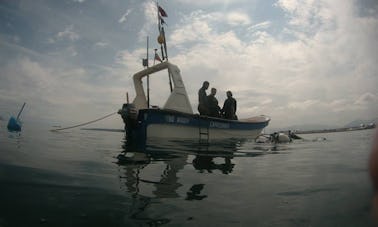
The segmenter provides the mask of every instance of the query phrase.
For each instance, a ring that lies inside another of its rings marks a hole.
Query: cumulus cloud
[[[89,72],[83,68],[68,66],[46,66],[39,62],[26,57],[15,59],[15,60],[3,66],[3,70],[0,87],[1,100],[16,103],[23,101],[28,103],[30,110],[29,114],[34,118],[38,119],[42,118],[54,121],[70,122],[74,122],[78,119],[87,119],[90,117],[94,118],[98,116],[96,113],[106,113],[115,108],[123,101],[120,95],[124,93],[122,85],[103,86],[104,82],[98,83],[94,82]],[[116,75],[110,75],[114,81],[122,81],[120,77]],[[91,109],[92,111],[83,111],[83,109]],[[109,100],[106,103],[101,100]],[[74,115],[77,119],[71,119]]]
[[[211,81],[211,86],[218,87],[219,101],[223,102],[222,92],[229,89],[233,90],[236,98],[243,91],[257,93],[261,95],[243,95],[243,98],[255,99],[268,91],[274,91],[275,95],[270,97],[271,102],[259,102],[260,107],[248,106],[248,101],[240,100],[239,116],[244,116],[260,114],[270,114],[279,119],[285,119],[287,114],[296,110],[297,119],[290,120],[303,120],[308,116],[315,116],[312,112],[316,109],[325,113],[353,111],[357,116],[361,113],[355,108],[355,104],[362,103],[366,99],[371,99],[372,95],[363,95],[364,99],[358,97],[367,90],[372,94],[376,90],[378,67],[372,62],[377,60],[376,48],[371,46],[378,32],[372,28],[378,26],[378,17],[361,18],[354,14],[352,1],[331,3],[327,1],[309,1],[281,0],[276,4],[286,13],[288,20],[287,26],[283,27],[280,36],[274,36],[265,30],[271,23],[267,21],[251,26],[246,30],[250,32],[250,40],[246,40],[239,36],[232,30],[219,32],[214,21],[219,18],[220,13],[207,13],[203,11],[192,13],[182,20],[169,38],[172,44],[185,51],[173,58],[179,65],[183,65],[183,70],[191,84],[198,84],[205,79]],[[348,120],[335,116],[331,117],[320,114],[316,117],[307,120],[322,122],[334,121],[340,123]],[[196,89],[189,89],[193,101],[196,97]],[[344,100],[346,90],[349,90],[348,101]],[[339,4],[343,5],[343,10],[339,10]],[[361,31],[356,33],[353,28],[357,28]],[[293,38],[287,39],[280,39],[286,36]],[[369,46],[375,50],[368,50]],[[281,98],[286,101],[280,103]]]
[[[249,25],[251,23],[251,19],[250,18],[247,14],[242,12],[238,12],[234,11],[227,14],[226,17],[227,22],[231,25],[237,26],[238,25]]]
[[[157,12],[156,3],[151,1],[147,1],[142,4],[142,7],[144,15],[144,23],[142,28],[139,33],[139,39],[142,40],[146,38],[149,34],[156,34],[151,32],[154,31],[156,31],[157,21]]]
[[[291,25],[300,26],[303,28],[312,29],[316,28],[316,26],[320,26],[322,22],[326,23],[329,18],[330,20],[329,11],[327,6],[327,2],[322,1],[304,0],[279,0],[275,5],[279,7],[285,11]]]
[[[210,39],[217,38],[218,33],[216,33],[217,27],[221,26],[222,23],[234,26],[239,25],[237,26],[249,25],[251,22],[251,20],[247,14],[236,11],[233,11],[224,15],[223,13],[219,12],[214,12],[208,13],[202,10],[198,10],[191,13],[183,17],[180,24],[179,24],[170,37],[170,41],[174,44],[185,44],[194,41],[198,43],[205,41],[209,43]],[[234,33],[230,29],[228,34]]]
[[[186,4],[184,9],[168,15],[166,31],[171,62],[177,64],[181,70],[193,108],[196,111],[197,92],[204,79],[210,81],[210,86],[218,89],[218,99],[221,105],[226,97],[225,91],[231,90],[238,102],[238,116],[242,118],[254,115],[265,114],[272,117],[272,126],[278,127],[292,124],[313,123],[343,124],[356,118],[370,118],[377,113],[378,48],[375,44],[378,36],[378,20],[376,8],[372,7],[368,13],[360,14],[357,1],[351,0],[318,1],[308,0],[279,0],[274,6],[274,11],[280,10],[285,17],[277,19],[278,14],[271,17],[267,9],[267,18],[258,17],[246,8],[240,8],[240,3],[251,5],[250,1],[222,1],[218,0],[200,1],[179,0],[180,2],[204,9],[192,11]],[[146,35],[156,35],[156,6],[153,0],[135,3],[142,6],[134,9],[141,9],[141,13],[135,15],[142,25],[138,35],[143,44],[140,49],[135,49],[135,40],[116,37],[113,33],[106,37],[100,36],[90,43],[95,50],[111,45],[117,53],[114,62],[110,62],[106,67],[114,67],[113,70],[83,68],[79,57],[91,58],[84,56],[86,49],[76,44],[87,35],[81,30],[80,36],[71,21],[63,23],[68,25],[50,39],[44,39],[49,45],[47,58],[54,59],[57,63],[52,65],[42,58],[43,53],[20,46],[26,38],[21,36],[19,43],[10,40],[4,45],[8,48],[31,57],[17,58],[2,65],[4,70],[0,79],[0,99],[14,102],[25,99],[36,103],[52,116],[59,116],[66,119],[68,115],[82,116],[82,120],[89,118],[78,110],[117,106],[125,100],[122,95],[126,91],[133,92],[131,75],[143,68],[141,62],[145,55],[144,43]],[[167,80],[159,80],[152,77],[151,98],[154,102],[164,100],[162,93],[169,93]],[[124,23],[134,15],[128,10],[115,22]],[[59,62],[58,56],[67,59],[79,60],[72,65],[63,61]],[[21,97],[15,90],[24,90]],[[71,102],[72,95],[79,97]],[[122,45],[117,45],[117,41],[122,39]]]

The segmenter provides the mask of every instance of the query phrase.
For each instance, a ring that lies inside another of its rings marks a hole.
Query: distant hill
[[[290,130],[295,131],[307,131],[326,130],[348,128],[360,127],[361,124],[368,125],[371,123],[378,123],[378,118],[370,120],[355,120],[349,123],[344,126],[340,125],[335,125],[315,124],[301,124],[280,128],[271,128],[268,126],[266,130],[267,133],[272,133],[278,131],[286,131]]]
[[[314,124],[297,124],[299,125],[294,125],[286,127],[278,128],[272,128],[268,126],[266,130],[266,133],[272,133],[278,131],[289,131],[287,130],[296,131],[303,131],[316,130],[331,129],[335,128],[339,128],[341,126],[332,125]]]
[[[353,127],[358,127],[362,124],[367,125],[371,123],[377,123],[378,118],[374,118],[376,119],[366,120],[360,120],[362,119],[355,120],[345,125],[344,127],[348,128]]]
[[[297,130],[301,131],[314,130],[331,129],[335,128],[339,128],[341,126],[332,125],[314,124],[303,124],[299,125],[294,125],[287,127],[281,128],[275,131],[280,131]]]

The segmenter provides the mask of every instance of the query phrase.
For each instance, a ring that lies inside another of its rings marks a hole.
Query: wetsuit
[[[206,88],[202,87],[201,87],[198,92],[199,101],[198,110],[201,116],[202,115],[208,115],[207,101]]]
[[[216,117],[220,117],[219,110],[220,112],[220,107],[218,105],[218,101],[215,97],[214,95],[210,94],[211,95],[207,96],[207,101],[209,112],[209,116]]]
[[[226,119],[232,119],[236,120],[237,118],[235,114],[236,112],[237,107],[237,103],[235,99],[232,97],[228,97],[225,101],[223,106],[222,111],[223,112]]]

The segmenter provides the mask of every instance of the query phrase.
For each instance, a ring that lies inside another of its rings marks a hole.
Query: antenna
[[[149,80],[149,75],[147,75],[147,106],[148,110],[150,106],[150,95]],[[146,54],[147,63],[146,65],[148,69],[149,66],[149,59],[148,55],[149,49],[149,36],[147,36],[147,52]]]

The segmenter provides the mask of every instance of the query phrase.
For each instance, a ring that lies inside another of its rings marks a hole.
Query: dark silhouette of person
[[[209,116],[214,117],[220,117],[220,107],[218,105],[218,101],[215,96],[217,91],[216,88],[211,88],[211,92],[210,95],[207,96],[207,103],[209,112]]]
[[[203,190],[204,186],[204,184],[196,184],[191,187],[189,192],[187,192],[187,198],[186,196],[185,200],[201,200],[207,197],[207,195],[201,195],[201,191]]]
[[[304,139],[302,138],[290,130],[288,131],[288,135],[290,139],[290,140],[297,139]]]
[[[208,81],[204,81],[202,87],[199,89],[198,94],[199,102],[198,106],[198,110],[201,116],[202,115],[208,115],[209,113],[207,101],[207,97],[206,90],[207,90],[209,86],[209,82]]]
[[[224,115],[225,118],[228,119],[237,120],[236,111],[237,107],[237,103],[235,99],[232,96],[232,92],[230,91],[228,91],[226,92],[227,98],[224,102],[224,103],[223,107],[221,111]]]

